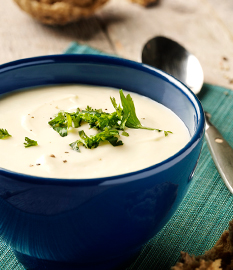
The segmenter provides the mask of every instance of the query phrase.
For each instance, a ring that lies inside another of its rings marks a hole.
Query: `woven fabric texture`
[[[199,255],[204,253],[205,250],[209,249],[213,246],[224,230],[228,228],[228,223],[233,217],[233,197],[227,189],[217,171],[209,152],[206,142],[204,142],[199,162],[189,189],[184,199],[176,212],[164,228],[144,246],[140,255],[127,270],[167,270],[179,260],[180,251],[185,251],[191,254]],[[199,96],[204,109],[212,115],[211,121],[219,130],[233,148],[233,138],[232,134],[233,124],[233,91],[220,87],[207,84],[205,83]],[[16,259],[11,249],[0,240],[0,270],[24,270],[24,268]],[[87,46],[80,45],[76,43],[72,43],[65,53],[94,54],[105,54]]]

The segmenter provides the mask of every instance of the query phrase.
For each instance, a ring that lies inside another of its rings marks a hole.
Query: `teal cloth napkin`
[[[180,256],[180,251],[184,251],[190,254],[200,255],[213,246],[224,230],[228,228],[228,223],[233,217],[233,197],[227,189],[218,173],[208,150],[206,142],[204,142],[198,165],[196,169],[195,174],[187,194],[177,210],[166,226],[145,245],[141,253],[138,257],[127,270],[167,270],[176,263]],[[221,87],[205,84],[199,96],[204,109],[212,115],[212,122],[217,127],[233,148],[233,138],[232,134],[233,124],[233,91]],[[24,270],[24,268],[16,259],[11,249],[0,240],[0,269],[5,270]],[[105,54],[87,46],[72,43],[65,53],[92,54]]]

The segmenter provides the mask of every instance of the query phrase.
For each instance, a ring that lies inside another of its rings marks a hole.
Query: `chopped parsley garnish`
[[[38,145],[37,141],[31,139],[27,137],[25,137],[25,141],[26,141],[24,144],[26,149],[27,148],[33,146],[37,146]]]
[[[170,131],[164,131],[165,136],[168,136],[170,132],[171,135],[173,133]]]
[[[120,134],[127,137],[130,136],[128,135],[130,134],[125,131],[124,131]]]
[[[80,139],[70,144],[73,150],[80,151],[79,146],[81,145],[89,149],[98,147],[100,142],[107,141],[114,146],[123,145],[123,142],[119,140],[119,130],[122,131],[121,135],[129,137],[129,134],[125,130],[125,128],[156,130],[160,133],[162,130],[153,128],[145,127],[141,124],[136,114],[134,103],[130,95],[124,96],[123,90],[120,90],[121,105],[117,105],[115,98],[110,97],[112,104],[115,109],[114,113],[109,113],[105,112],[101,109],[94,109],[89,106],[84,110],[79,109],[72,113],[61,111],[57,114],[55,118],[48,122],[51,127],[60,134],[60,136],[64,137],[68,135],[68,130],[71,128],[77,128],[81,126],[82,122],[88,123],[90,126],[90,128],[95,128],[100,132],[93,136],[87,136],[83,130],[79,132]],[[164,131],[164,135],[167,136],[172,131]]]
[[[98,147],[100,142],[108,141],[110,143],[114,146],[116,146],[123,145],[122,140],[121,142],[118,138],[119,136],[119,132],[116,130],[110,130],[106,127],[102,132],[95,134],[97,135],[87,136],[83,130],[79,131],[79,135],[81,139],[74,142],[70,144],[73,150],[80,152],[79,147],[81,145],[85,147],[90,149]]]
[[[11,136],[6,129],[0,129],[0,139],[4,139],[10,137],[11,137]]]
[[[67,136],[67,130],[72,124],[71,116],[67,113],[60,111],[58,114],[55,118],[50,121],[49,120],[49,125],[63,137]]]

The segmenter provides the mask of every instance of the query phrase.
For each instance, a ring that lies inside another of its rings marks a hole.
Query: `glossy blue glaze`
[[[111,177],[94,179],[49,179],[20,174],[5,170],[0,168],[0,233],[6,242],[15,250],[15,254],[24,265],[30,269],[60,269],[64,270],[75,269],[96,270],[121,269],[137,255],[143,245],[160,230],[170,218],[183,198],[187,191],[201,150],[204,133],[204,115],[200,103],[190,90],[172,77],[156,69],[138,63],[112,57],[87,55],[56,55],[20,60],[0,66],[0,95],[18,89],[44,85],[50,85],[68,83],[89,84],[115,87],[121,89],[135,92],[149,97],[163,104],[175,112],[184,122],[188,128],[191,135],[191,140],[180,152],[161,163],[136,172]]]

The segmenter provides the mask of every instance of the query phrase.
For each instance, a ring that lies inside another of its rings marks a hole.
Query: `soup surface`
[[[101,142],[97,148],[90,149],[80,146],[80,152],[73,150],[69,144],[79,139],[79,131],[83,129],[88,136],[97,134],[98,131],[87,124],[83,124],[77,128],[69,127],[68,136],[62,137],[47,123],[60,111],[73,112],[78,108],[83,110],[88,106],[111,113],[115,110],[109,97],[114,97],[119,105],[120,99],[119,91],[112,88],[72,85],[38,88],[15,92],[9,95],[2,96],[0,100],[0,129],[6,129],[11,136],[0,140],[0,167],[18,172],[37,176],[59,178],[90,178],[110,176],[136,171],[158,163],[173,155],[186,145],[190,138],[189,132],[184,124],[172,111],[152,100],[134,93],[130,93],[135,105],[137,116],[143,126],[164,130],[173,132],[167,136],[156,130],[136,129],[126,128],[125,130],[130,136],[122,136],[122,131],[119,132],[123,145],[113,147],[109,142]],[[25,148],[25,137],[36,141],[39,145]],[[125,95],[129,92],[123,91]]]

